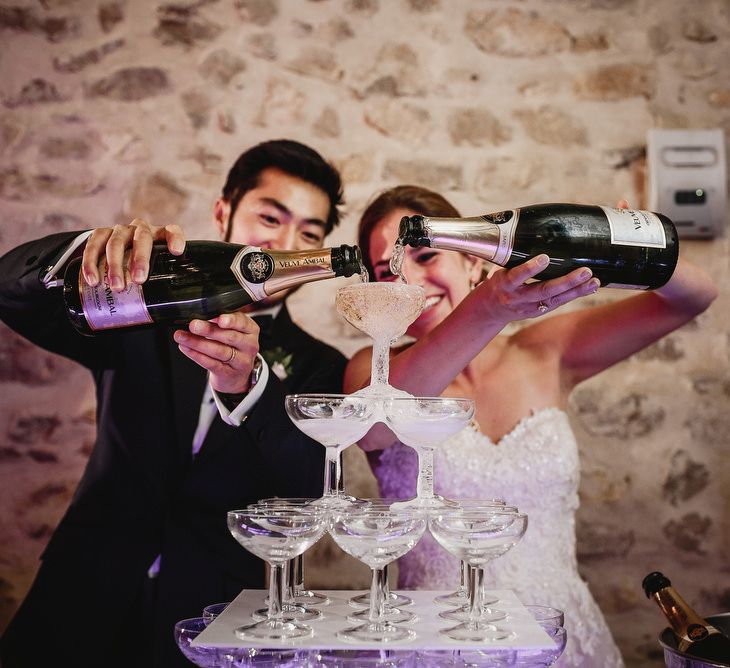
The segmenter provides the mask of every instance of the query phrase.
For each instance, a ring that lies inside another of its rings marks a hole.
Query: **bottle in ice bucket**
[[[671,585],[671,581],[659,572],[652,572],[644,578],[642,585],[647,597],[653,598],[666,618],[678,641],[678,650],[686,655],[706,660],[723,662],[723,665],[730,665],[730,638],[713,626],[692,609]]]

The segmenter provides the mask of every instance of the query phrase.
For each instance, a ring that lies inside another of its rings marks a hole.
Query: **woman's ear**
[[[230,221],[230,216],[231,206],[229,202],[223,198],[219,198],[215,203],[214,208],[214,219],[220,238],[225,239]]]
[[[485,264],[482,259],[471,255],[464,254],[464,257],[467,263],[469,278],[469,282],[472,288],[482,281],[485,277]]]

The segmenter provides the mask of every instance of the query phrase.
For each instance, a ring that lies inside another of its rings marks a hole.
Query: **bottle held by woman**
[[[535,277],[541,280],[562,276],[579,267],[589,267],[604,287],[643,289],[655,289],[665,284],[673,274],[678,258],[678,237],[673,223],[664,215],[645,211],[573,204],[554,203],[535,205],[468,218],[444,218],[415,215],[402,218],[398,239],[402,245],[421,246],[465,252],[509,268],[541,254],[547,254],[550,259],[549,265]]]
[[[360,253],[357,246],[342,245],[338,247],[293,251],[263,250],[257,247],[216,241],[189,241],[182,256],[172,254],[163,241],[154,244],[150,261],[149,278],[141,285],[127,279],[123,290],[117,291],[111,289],[105,258],[100,263],[101,282],[92,287],[84,280],[80,258],[69,264],[64,277],[63,293],[70,321],[82,334],[93,335],[102,331],[128,327],[141,327],[164,323],[184,323],[197,318],[209,319],[262,300],[274,293],[309,282],[341,276],[347,277],[360,272]]]
[[[678,641],[678,650],[689,656],[708,660],[724,662],[724,665],[730,665],[730,638],[713,626],[690,607],[671,585],[671,581],[660,572],[652,572],[643,579],[642,586],[647,598],[653,598],[666,618]]]

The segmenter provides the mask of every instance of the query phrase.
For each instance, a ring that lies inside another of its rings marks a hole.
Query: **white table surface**
[[[318,620],[304,622],[315,630],[312,637],[283,642],[261,641],[238,638],[234,631],[237,627],[252,623],[251,611],[265,606],[264,601],[268,592],[263,590],[245,590],[193,641],[192,646],[257,648],[346,649],[410,649],[441,650],[498,648],[525,649],[546,649],[554,647],[554,643],[511,590],[490,590],[485,593],[498,598],[500,602],[491,606],[509,613],[507,619],[496,623],[498,627],[514,631],[514,638],[488,643],[454,641],[438,632],[460,622],[439,618],[438,612],[455,608],[434,603],[435,596],[449,592],[437,591],[398,591],[414,599],[414,603],[403,608],[418,615],[416,622],[401,625],[414,631],[418,635],[414,640],[392,641],[385,644],[370,642],[354,642],[342,640],[336,636],[336,632],[357,625],[345,619],[347,615],[364,607],[352,607],[348,602],[351,597],[364,592],[351,590],[321,591],[331,600],[328,605],[310,606],[321,610],[323,617]]]

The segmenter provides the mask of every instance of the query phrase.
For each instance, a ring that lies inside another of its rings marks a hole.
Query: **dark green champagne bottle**
[[[653,598],[666,618],[678,640],[678,650],[691,657],[721,662],[725,665],[730,665],[730,638],[710,624],[690,607],[671,585],[671,581],[659,572],[652,572],[643,579],[642,586],[648,598]]]
[[[534,205],[470,218],[439,218],[420,216],[403,217],[399,231],[399,240],[403,245],[422,246],[465,252],[509,268],[540,254],[546,254],[551,258],[548,267],[535,277],[542,280],[564,275],[579,267],[589,267],[604,287],[653,289],[664,285],[672,275],[678,259],[678,237],[673,223],[662,214],[597,206],[555,203]]]
[[[164,323],[186,323],[195,318],[209,319],[262,300],[274,293],[309,282],[341,276],[348,277],[361,271],[361,256],[357,246],[342,245],[338,247],[298,251],[277,251],[217,241],[187,241],[183,255],[172,255],[163,241],[153,245],[148,279],[141,285],[133,284],[127,275],[123,291],[113,291],[109,284],[106,260],[100,262],[101,281],[95,287],[88,286],[83,277],[80,258],[71,262],[65,271],[63,293],[69,318],[78,331],[87,335],[120,328],[149,326]]]

